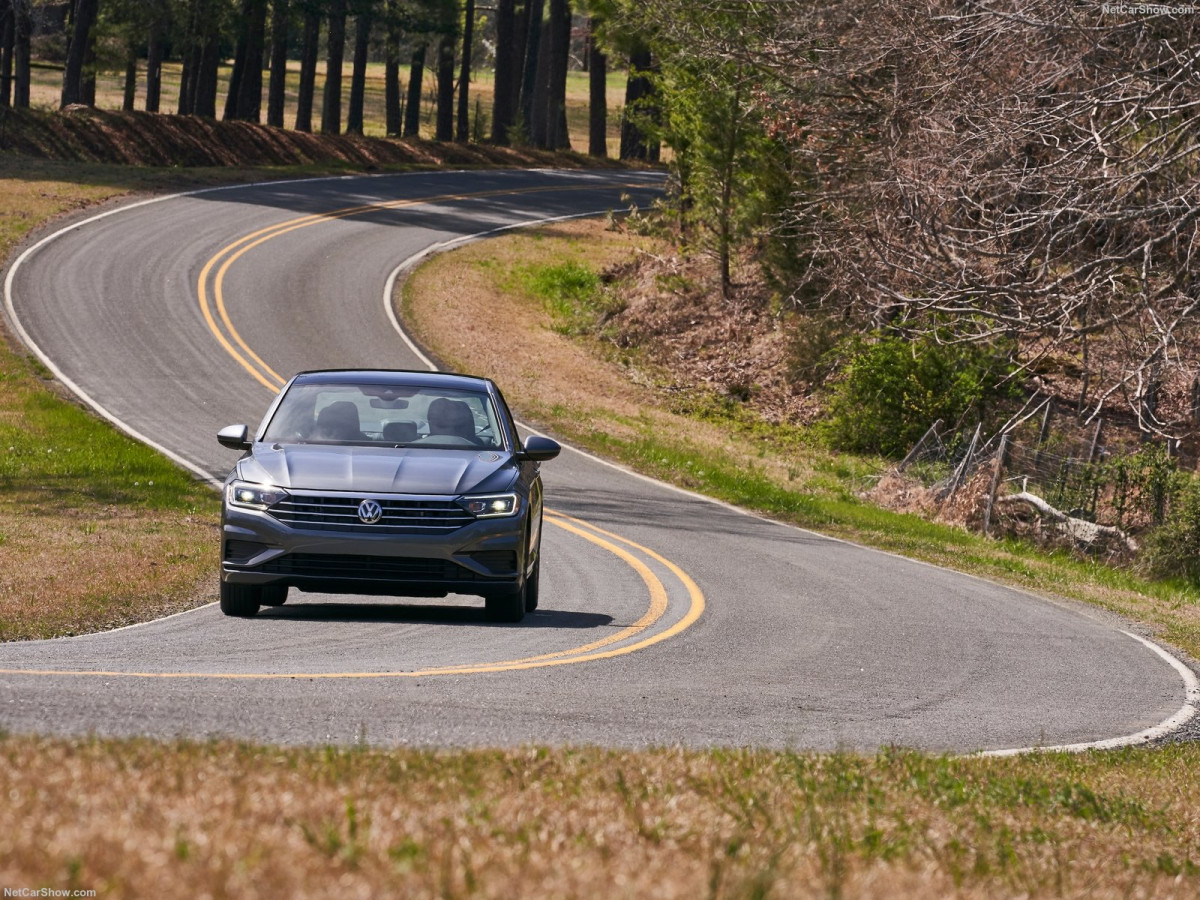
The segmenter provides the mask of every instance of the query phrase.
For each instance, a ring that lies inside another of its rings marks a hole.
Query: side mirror
[[[217,436],[218,442],[225,447],[237,450],[246,450],[250,448],[251,442],[248,437],[248,429],[245,424],[229,426],[220,430]]]
[[[524,461],[535,461],[539,462],[551,460],[559,455],[561,448],[557,442],[548,438],[537,436],[531,436],[526,441],[523,448],[517,455],[518,459]]]

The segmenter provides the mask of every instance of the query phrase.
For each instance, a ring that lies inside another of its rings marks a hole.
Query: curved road
[[[748,516],[569,451],[543,468],[551,515],[545,536],[542,608],[519,627],[486,624],[474,599],[416,602],[300,594],[251,620],[225,619],[213,605],[142,626],[78,638],[0,645],[0,727],[13,731],[242,737],[283,742],[354,741],[440,745],[551,743],[745,745],[871,749],[885,744],[968,751],[1104,741],[1176,724],[1191,713],[1186,671],[1152,646],[1094,615],[953,573]],[[598,212],[619,205],[622,193],[645,205],[659,188],[656,175],[621,172],[479,171],[336,178],[238,187],[133,204],[70,229],[28,251],[7,281],[9,314],[21,335],[90,403],[207,476],[221,478],[235,460],[214,441],[217,428],[236,422],[257,423],[281,379],[298,370],[342,366],[421,368],[424,364],[395,326],[383,297],[396,266],[436,244],[536,220]]]

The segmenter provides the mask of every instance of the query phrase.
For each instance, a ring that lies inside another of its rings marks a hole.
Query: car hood
[[[517,475],[512,455],[497,451],[302,445],[255,445],[252,455],[242,460],[239,466],[239,477],[248,481],[297,490],[456,495],[469,492],[507,490]]]

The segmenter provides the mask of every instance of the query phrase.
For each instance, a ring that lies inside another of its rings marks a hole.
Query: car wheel
[[[524,608],[526,612],[532,612],[538,608],[540,579],[540,553],[534,565],[533,570],[527,578],[525,588],[525,603]]]
[[[220,586],[220,608],[226,616],[250,617],[256,615],[263,601],[263,587],[256,585],[239,584],[222,582]]]
[[[517,623],[523,619],[526,609],[527,582],[521,589],[501,594],[493,594],[485,597],[485,609],[487,618],[494,622]]]
[[[261,601],[262,605],[271,606],[281,606],[285,604],[288,596],[288,587],[285,585],[267,585],[262,587],[261,592]]]

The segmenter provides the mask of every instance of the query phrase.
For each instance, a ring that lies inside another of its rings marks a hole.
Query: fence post
[[[985,536],[990,536],[990,528],[992,513],[1001,479],[1010,436],[1006,433],[1001,435],[999,446],[996,455],[993,472],[983,524],[983,532]]]
[[[967,470],[974,455],[981,431],[982,423],[977,426],[965,457],[956,470],[953,479],[950,489],[946,498],[947,502],[952,499],[961,482]]]
[[[1098,419],[1091,443],[1087,460],[1088,464],[1093,463],[1103,424],[1103,419]]]
[[[1040,464],[1043,446],[1048,436],[1053,402],[1053,397],[1048,397],[1045,404],[1045,409],[1037,441],[1037,447],[1034,458],[1034,467],[1037,468]]]
[[[914,460],[918,452],[930,436],[936,433],[936,430],[943,424],[943,420],[939,418],[927,431],[911,449],[906,456],[897,467],[897,472],[903,472],[906,467]]]

